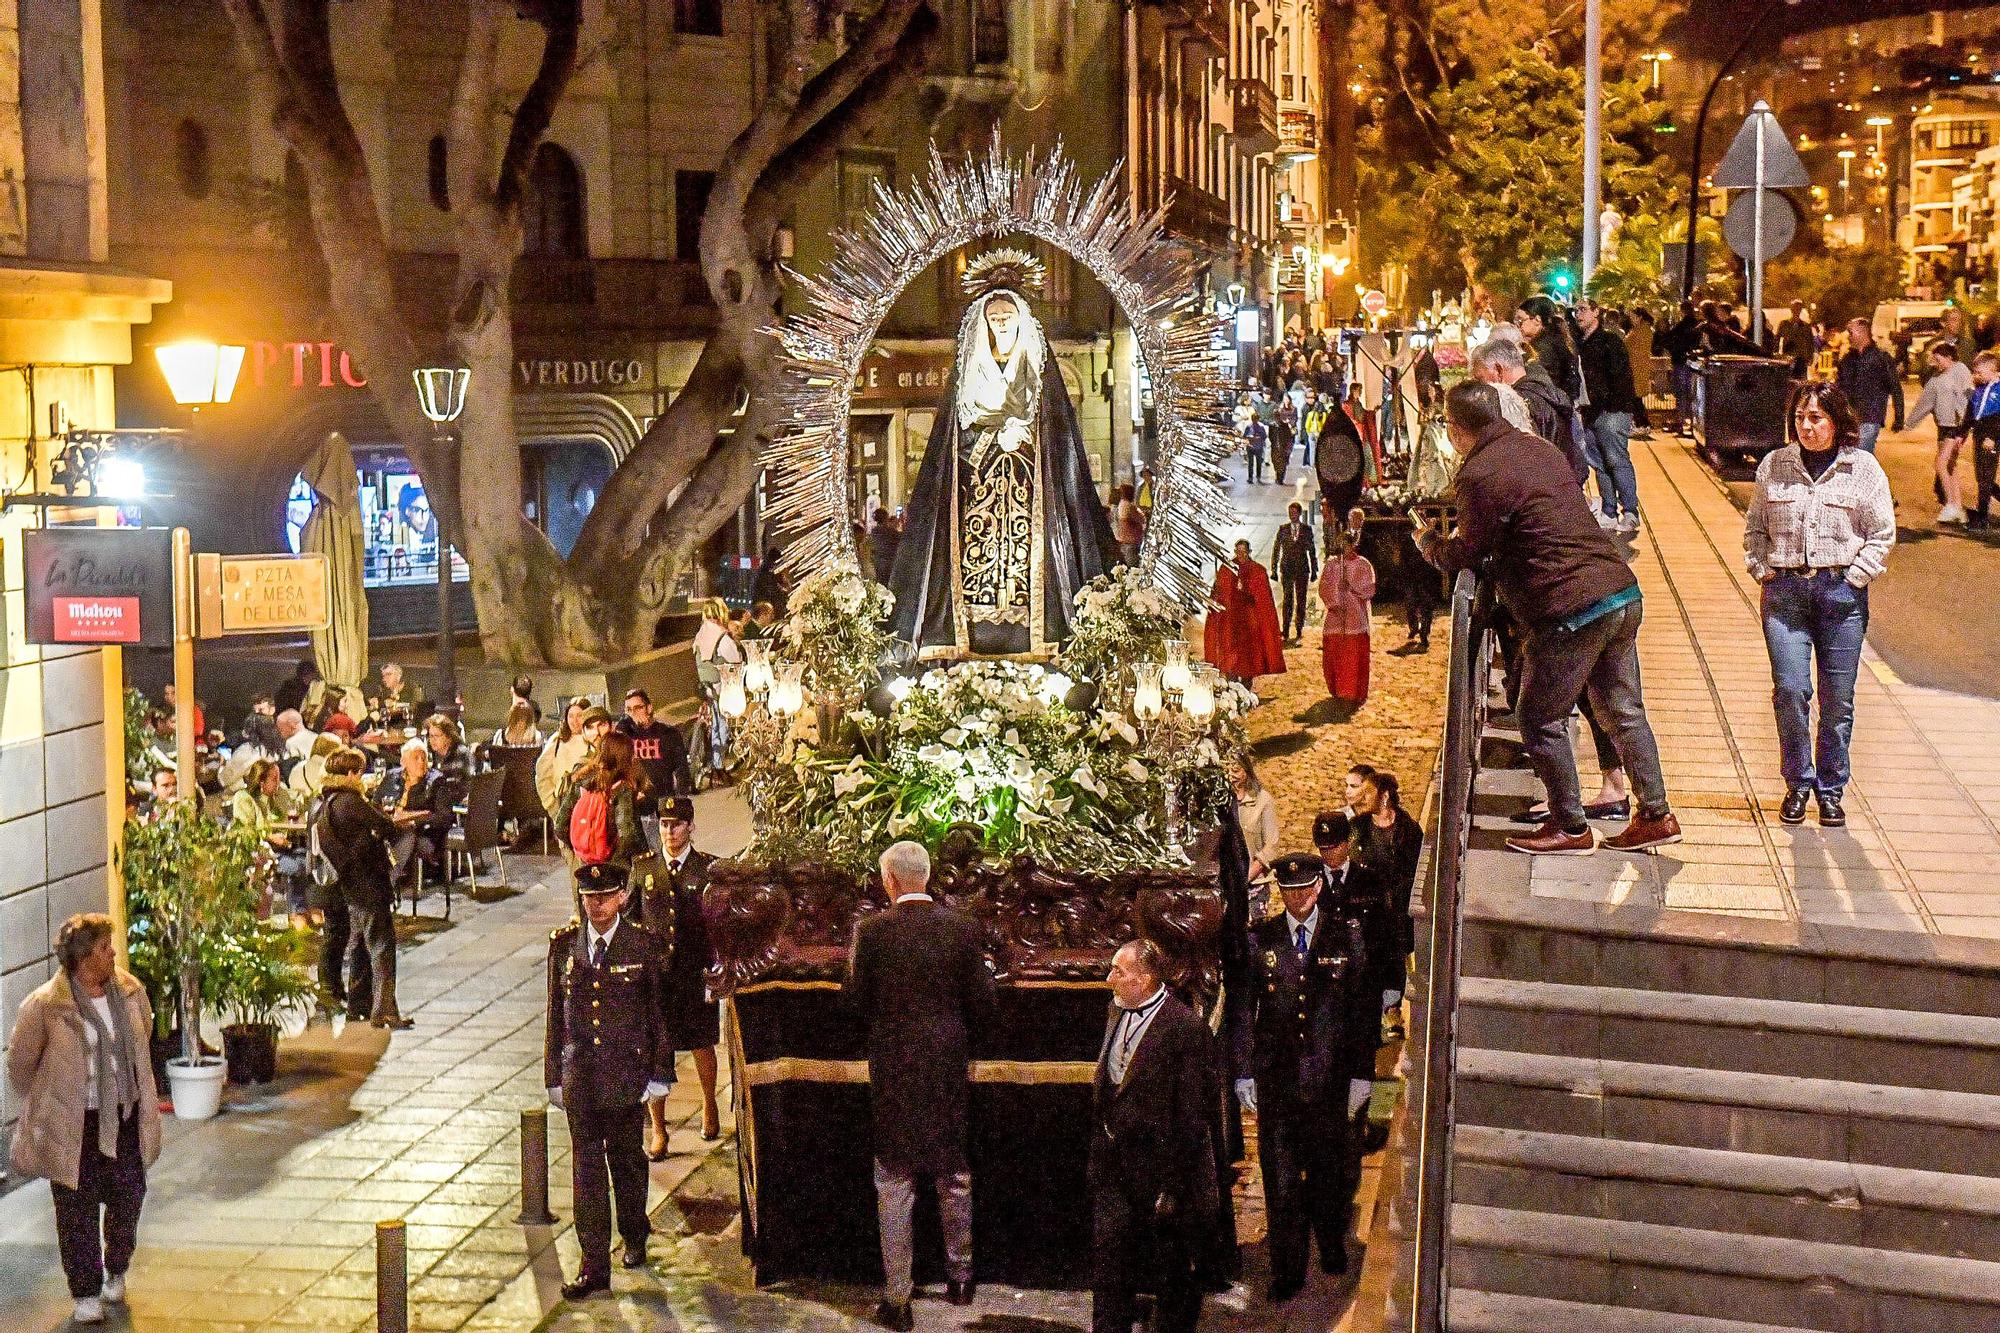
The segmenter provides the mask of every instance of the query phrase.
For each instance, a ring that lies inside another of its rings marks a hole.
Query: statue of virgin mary
[[[1082,586],[1117,563],[1117,549],[1105,510],[1092,481],[1075,414],[1057,366],[1023,292],[1040,287],[1041,261],[1016,250],[1002,248],[974,259],[963,278],[972,300],[961,323],[954,370],[906,509],[906,527],[890,580],[895,596],[894,630],[927,657],[1048,655],[1068,636],[1069,610]]]

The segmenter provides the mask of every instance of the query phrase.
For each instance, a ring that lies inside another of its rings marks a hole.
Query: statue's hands
[[[998,434],[998,445],[1004,452],[1012,453],[1017,451],[1028,443],[1030,432],[1026,422],[1018,419],[1013,419],[1004,424]]]

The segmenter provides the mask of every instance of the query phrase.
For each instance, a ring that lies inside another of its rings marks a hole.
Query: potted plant
[[[237,1085],[270,1082],[276,1075],[278,1031],[287,1018],[312,1002],[316,988],[303,969],[290,960],[285,929],[263,921],[215,940],[204,969],[204,995],[207,1003],[225,1019],[222,1031],[228,1081]]]
[[[147,973],[172,1004],[180,1034],[180,1056],[165,1063],[176,1115],[184,1119],[204,1119],[218,1111],[225,1068],[222,1059],[202,1055],[199,1037],[204,965],[215,955],[217,942],[252,925],[270,863],[254,830],[229,828],[202,812],[192,800],[170,802],[126,823],[118,860],[131,900],[143,904],[144,916],[134,913],[134,934]]]

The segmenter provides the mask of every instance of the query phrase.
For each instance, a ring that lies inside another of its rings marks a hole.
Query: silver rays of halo
[[[1060,249],[1085,265],[1110,293],[1133,328],[1154,395],[1159,447],[1154,509],[1139,560],[1141,572],[1190,611],[1206,605],[1212,569],[1227,554],[1222,540],[1239,519],[1222,488],[1222,465],[1237,443],[1221,421],[1223,395],[1234,385],[1220,373],[1214,348],[1229,339],[1223,321],[1203,312],[1196,285],[1201,264],[1165,231],[1166,205],[1142,217],[1119,184],[1119,168],[1087,187],[1059,144],[1045,156],[1008,157],[996,133],[984,157],[948,162],[932,143],[927,172],[895,191],[876,183],[874,203],[854,229],[833,232],[833,256],[818,274],[791,273],[804,298],[804,313],[769,331],[782,343],[779,405],[785,422],[764,454],[773,524],[784,547],[783,567],[796,573],[856,562],[850,506],[848,424],[855,382],[880,325],[906,286],[945,254],[974,241],[1025,233]]]

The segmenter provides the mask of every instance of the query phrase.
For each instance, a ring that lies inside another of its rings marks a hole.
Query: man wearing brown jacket
[[[1445,574],[1486,565],[1501,600],[1521,628],[1524,670],[1516,712],[1528,756],[1549,797],[1550,818],[1535,832],[1508,839],[1510,849],[1531,854],[1588,854],[1597,841],[1584,813],[1569,731],[1569,715],[1586,689],[1596,716],[1616,747],[1639,802],[1629,827],[1604,843],[1615,850],[1636,851],[1680,841],[1680,828],[1669,807],[1656,742],[1645,713],[1641,692],[1637,638],[1643,608],[1638,583],[1611,540],[1600,528],[1553,444],[1506,424],[1493,386],[1471,380],[1452,387],[1446,399],[1447,425],[1463,461],[1455,481],[1459,529],[1448,535],[1439,524],[1419,528],[1418,547]]]

